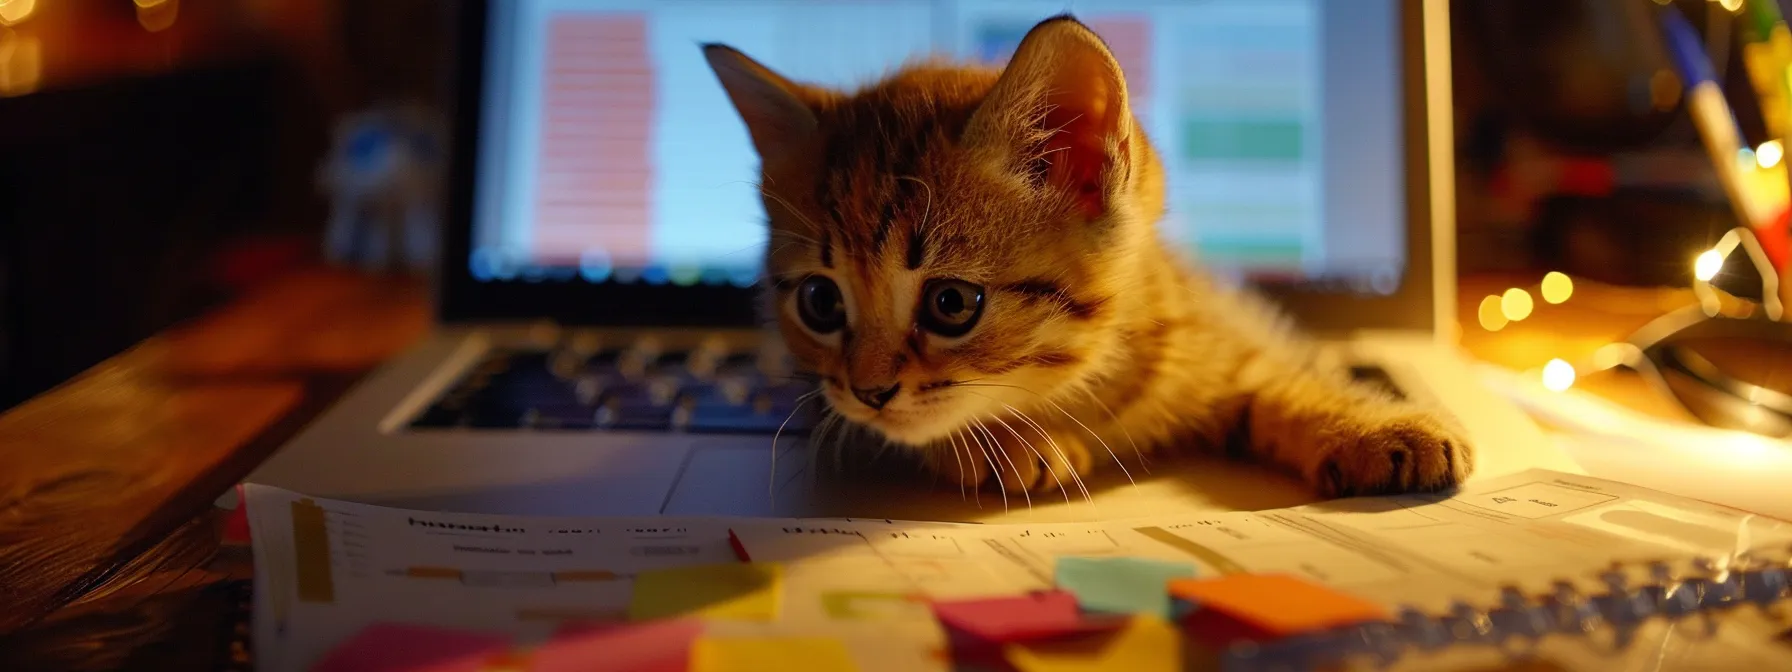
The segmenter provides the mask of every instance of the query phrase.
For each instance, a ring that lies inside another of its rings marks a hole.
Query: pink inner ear
[[[1046,120],[1047,128],[1062,128],[1046,142],[1044,158],[1048,163],[1047,177],[1048,183],[1071,194],[1079,211],[1090,217],[1100,216],[1106,211],[1105,176],[1110,160],[1106,146],[1107,137],[1103,124],[1086,119],[1052,119],[1061,113],[1053,112]],[[1122,141],[1119,147],[1123,157],[1126,148],[1126,142]]]
[[[1070,193],[1079,211],[1089,217],[1099,216],[1107,210],[1105,176],[1111,160],[1124,159],[1128,150],[1126,139],[1120,133],[1120,110],[1100,71],[1063,73],[1076,85],[1062,89],[1049,100],[1051,107],[1043,122],[1045,128],[1058,130],[1046,143],[1044,158],[1048,162],[1047,183]],[[1107,146],[1109,139],[1119,137],[1118,156],[1109,156]]]

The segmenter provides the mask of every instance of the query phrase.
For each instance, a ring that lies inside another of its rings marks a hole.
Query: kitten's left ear
[[[702,45],[705,57],[746,126],[763,163],[775,165],[808,145],[817,132],[818,121],[814,111],[804,97],[809,91],[731,47],[714,43]]]
[[[1124,76],[1120,66],[1099,36],[1068,14],[1039,22],[1023,39],[996,84],[970,120],[964,138],[966,145],[996,144],[1026,163],[1018,168],[1043,177],[1049,186],[1066,191],[1084,213],[1094,218],[1107,210],[1109,194],[1127,179],[1130,169],[1131,119]]]

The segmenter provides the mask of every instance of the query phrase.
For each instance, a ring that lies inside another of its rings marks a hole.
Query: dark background
[[[7,408],[272,275],[316,258],[326,205],[315,176],[336,118],[370,106],[403,101],[438,105],[450,95],[446,65],[455,2],[438,0],[163,0],[146,8],[129,0],[37,0],[33,14],[0,31],[0,123],[0,409]],[[1456,0],[1454,7],[1460,268],[1464,273],[1545,268],[1623,285],[1685,285],[1691,256],[1732,225],[1678,96],[1660,86],[1659,74],[1670,67],[1651,24],[1636,19],[1654,0]],[[1710,38],[1732,91],[1747,88],[1716,2],[1677,0]],[[1764,140],[1759,114],[1737,105],[1745,131],[1754,142]]]

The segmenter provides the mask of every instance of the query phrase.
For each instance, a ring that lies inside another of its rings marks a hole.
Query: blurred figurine
[[[400,105],[360,112],[341,121],[336,128],[334,146],[320,168],[319,182],[333,200],[325,241],[325,257],[334,263],[358,264],[370,270],[403,270],[428,272],[433,266],[439,232],[445,161],[445,126],[438,115],[422,106]]]

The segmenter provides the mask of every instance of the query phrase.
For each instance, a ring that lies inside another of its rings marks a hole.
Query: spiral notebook
[[[1036,600],[1065,595],[1080,606],[1158,599],[1181,582],[1277,575],[1372,606],[1383,615],[1201,649],[1221,669],[1497,669],[1520,661],[1534,669],[1788,669],[1792,656],[1785,634],[1792,523],[1580,475],[1533,471],[1483,482],[1451,495],[1360,498],[1268,511],[1189,514],[1091,524],[993,525],[845,519],[553,519],[408,511],[310,498],[265,486],[245,486],[257,563],[256,646],[264,670],[306,670],[373,626],[397,623],[501,635],[508,665],[564,635],[568,624],[694,621],[696,642],[650,639],[658,645],[724,650],[714,643],[752,638],[825,643],[854,670],[964,670],[953,635],[940,616],[947,608],[995,619],[1042,619]],[[1283,621],[1320,602],[1260,593],[1246,599],[1277,606]],[[1161,613],[1170,622],[1224,609],[1211,600]],[[1106,562],[1095,572],[1071,570]]]

